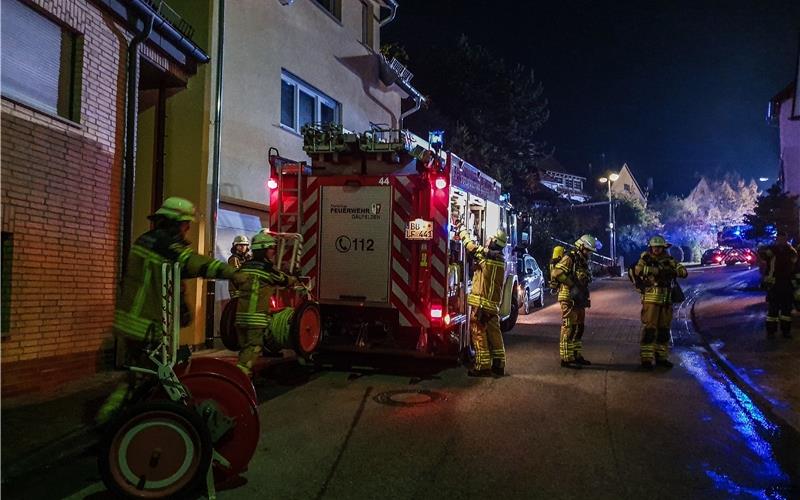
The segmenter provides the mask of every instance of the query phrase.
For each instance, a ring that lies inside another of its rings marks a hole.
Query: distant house
[[[642,189],[633,174],[626,162],[618,172],[619,178],[612,183],[612,193],[617,196],[632,198],[639,201],[643,205],[645,205],[647,200],[647,192]]]
[[[589,196],[584,190],[586,179],[587,178],[569,173],[556,159],[551,157],[539,163],[539,167],[541,182],[544,186],[556,192],[559,196],[572,202],[582,203],[588,200]]]
[[[768,121],[779,128],[780,151],[779,174],[779,183],[783,190],[795,195],[800,195],[800,47],[798,47],[798,60],[794,82],[791,83],[771,99],[768,110]]]

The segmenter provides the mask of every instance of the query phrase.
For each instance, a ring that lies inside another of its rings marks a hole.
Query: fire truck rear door
[[[391,186],[323,186],[322,191],[320,217],[320,239],[319,296],[322,301],[351,301],[389,304],[389,282],[392,200]]]

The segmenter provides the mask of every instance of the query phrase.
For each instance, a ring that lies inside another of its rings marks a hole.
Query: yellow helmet
[[[658,235],[654,235],[656,236],[651,237],[648,243],[648,247],[662,247],[667,248],[672,246],[671,244],[667,243],[663,236]]]
[[[589,250],[593,252],[596,251],[597,240],[593,236],[588,234],[584,234],[575,242],[575,246],[579,249],[585,249]]]
[[[504,248],[507,244],[508,240],[508,236],[506,232],[502,229],[498,229],[498,230],[492,239],[500,248]]]
[[[257,250],[270,248],[276,246],[277,240],[270,234],[265,232],[261,232],[253,236],[252,240],[251,249],[253,250]]]
[[[161,207],[150,217],[158,216],[162,216],[168,219],[178,222],[193,221],[195,217],[195,208],[192,202],[180,197],[170,197],[163,201]]]

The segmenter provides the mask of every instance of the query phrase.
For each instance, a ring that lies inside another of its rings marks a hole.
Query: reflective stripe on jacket
[[[269,326],[270,316],[270,299],[278,287],[287,287],[296,283],[297,279],[273,268],[272,263],[263,261],[258,262],[251,260],[242,265],[240,271],[246,278],[238,289],[238,302],[235,320],[235,325],[257,328],[265,328]]]
[[[572,250],[564,255],[558,263],[554,266],[552,278],[559,282],[557,301],[561,302],[568,302],[572,301],[570,291],[575,285],[588,286],[591,276],[587,259],[578,251]]]
[[[181,278],[205,277],[230,279],[236,270],[220,261],[206,256],[197,255],[179,235],[162,229],[154,229],[140,236],[133,245],[130,252],[122,290],[116,305],[113,324],[114,329],[127,337],[137,340],[143,340],[159,331],[162,318],[162,264],[178,262],[181,266]]]
[[[687,270],[671,256],[665,252],[657,256],[646,250],[641,255],[634,269],[635,274],[641,277],[646,285],[642,299],[642,303],[665,304],[671,304],[671,298],[672,281],[674,277],[683,278],[688,276]]]
[[[502,251],[491,250],[472,241],[467,231],[462,231],[460,235],[465,247],[466,252],[473,257],[475,264],[471,290],[467,300],[469,305],[497,314],[500,310],[500,304],[502,300],[502,293],[505,280],[505,261]]]

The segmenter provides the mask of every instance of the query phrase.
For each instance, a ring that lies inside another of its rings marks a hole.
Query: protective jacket
[[[235,322],[237,326],[256,328],[265,328],[269,326],[270,310],[270,299],[277,287],[288,287],[297,283],[297,278],[288,275],[274,268],[271,262],[251,260],[245,263],[239,270],[244,277],[242,284],[238,286],[238,301]]]
[[[495,314],[499,314],[503,288],[505,280],[505,260],[502,250],[493,250],[478,244],[472,240],[468,231],[462,230],[459,235],[464,245],[466,252],[473,257],[475,264],[471,291],[467,299],[469,305]]]
[[[237,253],[234,246],[232,250],[232,254],[228,260],[228,265],[238,270],[241,266],[252,258],[249,253]],[[231,298],[238,296],[238,292],[233,282],[229,282],[229,294]]]
[[[789,244],[780,245],[774,244],[765,247],[759,250],[759,255],[766,265],[764,271],[765,282],[769,284],[772,291],[791,293],[795,287],[796,281],[798,255],[796,250]]]
[[[592,281],[587,259],[579,251],[573,250],[563,256],[559,262],[554,268],[551,277],[556,280],[560,284],[558,288],[558,302],[568,302],[573,300],[573,290],[577,288],[584,289],[585,297],[588,301],[588,284]]]
[[[181,266],[181,278],[193,278],[198,277],[231,279],[235,273],[235,269],[216,259],[196,254],[178,233],[156,228],[139,237],[132,246],[123,283],[123,289],[116,306],[113,324],[114,329],[131,339],[143,341],[159,331],[162,318],[162,264],[179,262]]]
[[[645,287],[642,299],[643,303],[666,304],[672,304],[671,292],[672,288],[672,281],[676,278],[685,278],[688,274],[687,270],[671,256],[665,252],[658,256],[646,250],[641,255],[634,269],[635,274],[644,281]]]

